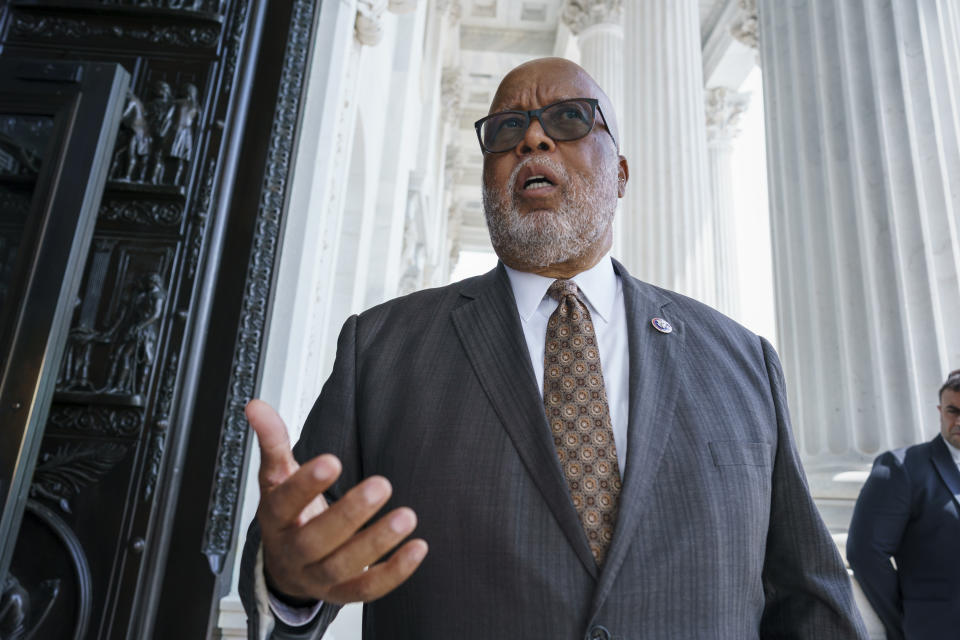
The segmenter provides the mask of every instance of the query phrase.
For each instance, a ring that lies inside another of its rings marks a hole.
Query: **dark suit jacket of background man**
[[[882,454],[876,460],[858,499],[848,535],[847,555],[855,576],[883,623],[890,639],[954,640],[960,637],[960,473],[941,436],[937,435],[932,441]],[[895,558],[896,570],[890,565],[890,556]]]
[[[364,638],[455,639],[531,638],[557,640],[592,638],[718,639],[797,638],[823,640],[865,637],[841,558],[810,499],[790,431],[783,379],[777,355],[767,342],[701,303],[635,280],[615,261],[622,280],[629,335],[629,389],[628,454],[614,539],[602,571],[597,569],[561,471],[531,365],[510,283],[502,265],[482,276],[397,299],[346,320],[333,371],[305,425],[294,455],[302,461],[327,451],[343,459],[343,474],[328,496],[333,500],[369,474],[382,474],[392,482],[395,493],[385,509],[408,504],[418,515],[418,535],[431,545],[427,558],[407,583],[364,608]],[[259,537],[255,522],[249,534],[241,575],[241,592],[253,628],[258,622],[252,594],[254,563]],[[276,630],[274,637],[317,637],[335,615],[335,607],[325,607],[314,626],[300,635]],[[670,321],[673,333],[660,333],[650,324],[655,316]]]

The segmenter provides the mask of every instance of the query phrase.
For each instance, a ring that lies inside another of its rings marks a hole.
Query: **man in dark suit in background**
[[[932,441],[884,453],[877,458],[856,503],[847,541],[847,558],[866,596],[883,623],[888,638],[892,640],[955,640],[960,637],[960,369],[949,374],[939,393],[940,432]]]
[[[247,413],[261,445],[260,506],[245,547],[240,584],[252,638],[317,638],[345,602],[364,601],[364,638],[454,639],[533,638],[554,640],[807,638],[845,640],[864,637],[846,571],[807,490],[790,429],[780,364],[769,343],[692,299],[638,281],[610,256],[613,217],[629,176],[610,100],[582,68],[555,57],[523,64],[505,77],[476,132],[484,153],[484,206],[492,242],[501,262],[486,275],[390,301],[346,320],[333,369],[292,453],[283,423],[265,403],[252,400]]]

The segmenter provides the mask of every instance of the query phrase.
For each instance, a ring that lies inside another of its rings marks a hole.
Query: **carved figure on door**
[[[87,327],[80,326],[73,329],[69,333],[58,386],[62,390],[78,390],[95,391],[94,385],[89,377],[89,370],[94,343],[103,341],[101,334]]]
[[[128,91],[126,104],[121,122],[128,135],[126,147],[118,152],[114,165],[114,176],[127,181],[134,181],[143,182],[146,176],[152,148],[152,138],[145,105],[134,93]],[[122,155],[126,155],[126,166],[121,175],[120,164]],[[139,173],[135,172],[139,164]]]
[[[193,154],[194,138],[194,125],[199,112],[197,86],[187,82],[181,89],[179,98],[175,101],[176,109],[176,127],[173,131],[173,137],[169,148],[168,155],[176,160],[177,166],[173,184],[177,185],[181,183],[185,166],[190,160]]]
[[[152,90],[152,97],[147,106],[147,117],[155,143],[153,153],[153,167],[150,181],[154,184],[162,184],[165,172],[166,152],[164,143],[170,134],[173,125],[176,106],[175,107],[172,90],[169,84],[161,80],[154,82]]]
[[[131,302],[118,322],[109,332],[115,343],[110,354],[111,366],[104,391],[117,394],[134,394],[141,393],[157,356],[158,326],[166,296],[162,281],[158,274],[150,274],[141,280]]]

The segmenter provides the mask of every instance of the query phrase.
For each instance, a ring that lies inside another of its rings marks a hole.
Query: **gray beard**
[[[505,186],[490,186],[485,179],[482,190],[485,217],[494,251],[506,262],[536,267],[544,267],[565,262],[586,253],[608,229],[616,211],[618,174],[616,156],[607,157],[592,181],[578,175],[571,178],[563,166],[551,158],[531,156],[520,162],[514,169]],[[532,161],[552,169],[562,181],[562,202],[556,210],[535,210],[521,215],[518,200],[513,196],[512,188],[520,171]]]

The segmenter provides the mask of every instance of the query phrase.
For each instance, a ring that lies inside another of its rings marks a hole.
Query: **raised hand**
[[[421,539],[407,541],[385,561],[375,564],[416,528],[416,515],[410,508],[402,507],[393,510],[366,528],[360,529],[388,500],[392,492],[391,484],[381,476],[370,476],[329,506],[322,494],[336,481],[341,471],[340,461],[333,455],[323,454],[301,465],[294,460],[286,427],[277,413],[265,402],[254,399],[246,407],[246,415],[258,438],[261,454],[259,477],[261,495],[257,516],[261,530],[265,570],[269,586],[291,599],[316,600],[337,604],[377,599],[397,587],[413,573],[427,553],[427,543]]]

